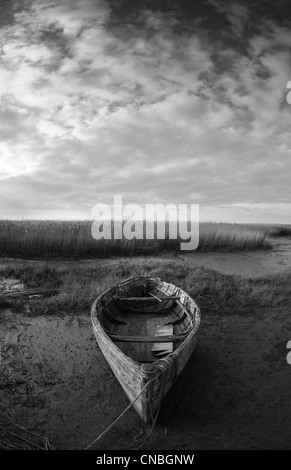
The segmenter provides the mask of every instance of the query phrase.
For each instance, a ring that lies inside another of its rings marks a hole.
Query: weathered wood
[[[121,318],[114,315],[111,311],[107,310],[107,311],[106,315],[108,319],[114,323],[122,325],[122,324],[124,325],[127,323],[125,322],[121,319]]]
[[[170,308],[166,308],[151,310],[147,310],[139,309],[132,307],[134,308],[126,308],[126,311],[124,308],[123,312],[124,314],[128,313],[133,314],[139,314],[146,313],[149,315],[165,315],[169,314],[170,310]]]
[[[154,294],[155,293],[149,292],[150,297],[151,296],[160,302],[162,302],[163,299],[161,299]]]
[[[181,341],[185,339],[185,335],[180,335],[158,336],[125,336],[113,334],[108,333],[109,337],[113,340],[120,342],[144,343],[156,343],[173,342],[177,342]]]
[[[186,313],[184,311],[181,317],[180,317],[176,320],[174,320],[165,324],[166,325],[179,325],[184,322],[184,321],[187,317]]]
[[[159,357],[164,356],[168,354],[173,352],[174,345],[174,341],[170,339],[169,343],[168,341],[160,341],[154,342],[153,347],[152,345],[151,352],[152,352],[154,356]],[[170,338],[177,337],[177,335],[173,335],[174,328],[172,324],[170,324],[165,325],[161,325],[157,326],[155,333],[157,338],[166,337]]]
[[[133,405],[140,417],[146,422],[152,421],[158,412],[163,398],[183,369],[195,346],[200,323],[200,310],[192,298],[185,292],[172,284],[164,282],[159,278],[142,276],[128,279],[101,294],[94,302],[91,311],[91,318],[96,339],[113,372],[130,400],[134,400],[146,384],[147,387],[136,400]],[[114,302],[117,295],[132,297],[149,295],[151,291],[154,295],[161,292],[163,296],[179,297],[170,306],[164,314],[151,308],[152,314],[145,307],[144,312],[125,312]],[[166,325],[171,320],[174,335],[158,335],[159,331],[166,331],[162,325]],[[128,337],[143,338],[143,342],[122,342],[120,338]],[[108,311],[114,312],[114,317],[118,317],[125,324],[118,324],[110,319],[107,315]],[[156,354],[151,350],[152,338],[157,348]],[[163,352],[163,344],[170,352],[170,346],[173,345],[173,352],[168,353],[166,348]],[[179,341],[173,341],[173,337],[179,339]],[[160,344],[159,339],[166,342]],[[112,311],[110,305],[115,305]],[[104,325],[108,333],[104,331]]]
[[[16,297],[28,296],[37,295],[41,295],[50,293],[50,294],[58,292],[56,289],[51,290],[39,288],[35,288],[33,289],[28,289],[17,291],[4,292],[0,292],[0,296],[5,298]]]
[[[149,297],[121,297],[117,296],[116,299],[120,301],[136,301],[140,302],[149,301],[153,301],[157,300],[159,301],[170,300],[176,300],[180,299],[180,296],[169,296],[159,297],[153,296],[153,298]]]

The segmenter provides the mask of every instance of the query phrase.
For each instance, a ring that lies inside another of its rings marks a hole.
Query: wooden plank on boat
[[[164,324],[166,325],[178,325],[184,322],[184,321],[187,317],[186,313],[184,312],[181,316],[174,320],[170,321],[167,323]]]
[[[155,342],[153,345],[151,350],[154,355],[159,357],[173,352],[173,341],[168,341],[170,342]],[[158,337],[173,337],[173,326],[174,325],[171,324],[167,325],[159,325],[156,329],[155,335]]]
[[[162,302],[162,299],[161,299],[151,292],[149,292],[150,297],[151,296],[160,302]]]
[[[116,296],[117,301],[118,300],[129,301],[154,301],[158,298],[156,297],[124,297]],[[162,297],[159,297],[158,299],[159,301],[168,300],[177,300],[181,297],[179,296],[166,296]]]
[[[161,343],[170,342],[177,342],[181,341],[185,339],[185,335],[181,335],[153,336],[127,336],[112,334],[108,331],[108,336],[113,340],[117,341],[118,342],[127,342],[148,343],[154,343],[163,342]],[[173,325],[168,325],[171,326]]]
[[[56,289],[50,290],[39,288],[35,288],[33,289],[28,289],[16,291],[4,292],[0,292],[0,296],[2,297],[2,296],[6,298],[17,297],[30,296],[48,294],[53,294],[59,292]]]
[[[148,315],[154,315],[159,314],[159,315],[163,314],[165,315],[169,313],[170,309],[171,308],[159,308],[152,310],[146,309],[139,309],[133,306],[131,307],[126,307],[123,311],[123,313],[138,314],[142,314],[146,313]]]

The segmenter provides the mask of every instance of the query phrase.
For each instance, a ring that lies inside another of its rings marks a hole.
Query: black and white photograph
[[[198,451],[291,450],[291,0],[0,0],[0,450],[94,450],[94,465],[178,464],[192,465]]]

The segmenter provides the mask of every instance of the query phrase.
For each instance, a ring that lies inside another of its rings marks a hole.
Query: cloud
[[[225,3],[217,0],[208,0],[210,4],[214,6],[218,11],[220,13],[224,14],[231,25],[231,29],[232,33],[236,36],[241,36],[246,26],[249,19],[250,14],[249,10],[247,6],[241,2],[240,3],[236,1],[226,2]]]
[[[89,217],[92,206],[99,202],[112,202],[113,194],[123,194],[125,202],[193,202],[209,208],[220,208],[224,218],[227,207],[233,215],[235,206],[241,215],[242,204],[248,205],[249,215],[256,204],[266,204],[271,208],[277,204],[284,219],[289,197],[290,147],[290,109],[285,100],[287,82],[291,79],[290,52],[291,33],[287,26],[265,16],[253,18],[250,3],[219,3],[214,0],[208,2],[215,14],[227,19],[229,29],[214,31],[206,27],[209,23],[209,9],[187,18],[170,9],[166,11],[151,8],[148,3],[123,16],[113,12],[113,3],[102,1],[35,0],[25,9],[16,11],[11,22],[0,29],[0,63],[1,85],[0,134],[1,191],[3,195],[2,214],[34,216],[57,215],[67,218],[74,213]]]

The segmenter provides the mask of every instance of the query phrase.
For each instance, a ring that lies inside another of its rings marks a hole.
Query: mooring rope
[[[121,418],[133,405],[141,395],[144,391],[154,379],[149,380],[146,384],[135,398],[130,403],[123,411],[107,428],[94,440],[86,447],[82,450],[88,450],[91,446],[97,442],[114,426]]]

